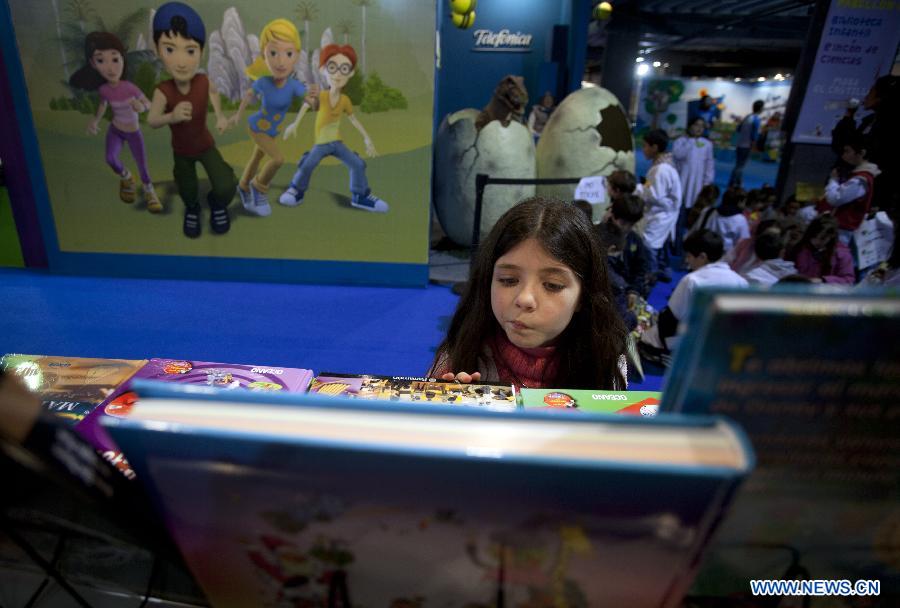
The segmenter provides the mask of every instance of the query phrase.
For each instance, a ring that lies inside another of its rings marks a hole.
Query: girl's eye
[[[512,286],[517,283],[517,279],[513,277],[498,277],[497,282],[504,286]]]
[[[290,58],[292,58],[294,54],[294,52],[292,51],[288,51],[287,53],[287,57]]]
[[[114,57],[112,60],[113,63],[119,63],[119,59],[118,57]]]
[[[270,57],[275,57],[277,54],[277,52],[273,50],[269,51]]]
[[[95,60],[95,63],[98,65],[103,65],[104,61],[102,58],[99,58]]]
[[[556,283],[547,282],[543,284],[546,289],[551,292],[558,292],[564,289],[565,287],[564,285]]]
[[[189,48],[188,53],[190,56],[194,56],[196,52],[196,49],[190,49]]]

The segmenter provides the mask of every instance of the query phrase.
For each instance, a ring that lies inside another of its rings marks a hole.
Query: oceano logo
[[[624,395],[604,395],[592,394],[592,400],[626,400],[628,396]]]
[[[251,373],[267,374],[282,375],[284,370],[275,368],[263,368],[255,367],[251,369]]]
[[[487,29],[480,29],[473,32],[475,45],[473,50],[478,51],[526,52],[530,52],[533,35],[520,32],[512,32],[507,29],[503,29],[498,32]]]

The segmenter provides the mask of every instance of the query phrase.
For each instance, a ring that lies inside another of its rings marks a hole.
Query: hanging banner
[[[823,31],[816,58],[793,136],[794,143],[831,144],[831,130],[843,115],[851,98],[862,100],[876,79],[880,76],[890,73],[900,41],[900,3],[862,0],[833,0]]]

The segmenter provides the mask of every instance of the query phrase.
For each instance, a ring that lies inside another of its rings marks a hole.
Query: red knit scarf
[[[489,344],[496,367],[500,382],[528,388],[542,388],[552,386],[556,380],[559,369],[559,360],[556,347],[552,346],[529,348],[520,348],[511,343],[505,333],[500,331],[491,340]]]

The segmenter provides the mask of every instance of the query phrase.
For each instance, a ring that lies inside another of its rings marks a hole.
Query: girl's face
[[[836,234],[829,230],[823,230],[811,237],[809,241],[810,244],[815,250],[820,251],[824,249],[836,236]]]
[[[276,40],[272,40],[265,45],[264,52],[264,60],[267,66],[276,80],[283,80],[289,77],[293,72],[297,61],[299,57],[299,53],[293,42],[285,42]]]
[[[702,120],[697,120],[692,123],[689,128],[689,132],[690,136],[695,137],[699,137],[702,135],[705,128],[705,121],[701,119]]]
[[[549,255],[536,239],[529,238],[508,251],[495,262],[491,286],[491,305],[495,318],[512,343],[521,348],[532,348],[548,345],[563,332],[578,309],[582,290],[581,281],[570,268]]]
[[[91,66],[108,82],[114,84],[120,82],[124,68],[124,61],[122,55],[118,50],[112,49],[95,50],[91,59]]]

